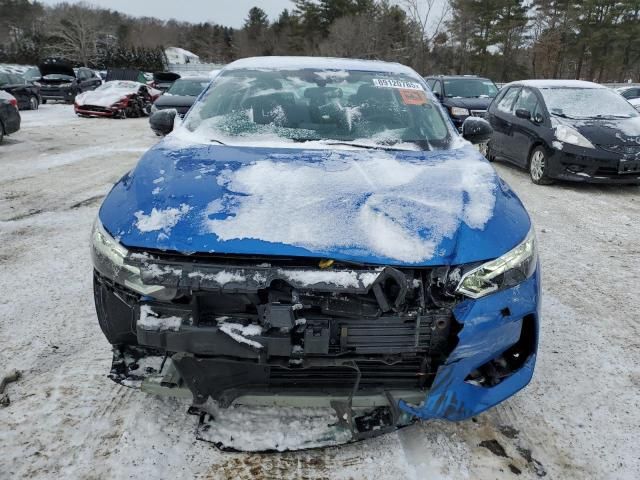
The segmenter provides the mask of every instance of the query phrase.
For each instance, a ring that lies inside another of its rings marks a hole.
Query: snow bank
[[[185,204],[181,204],[180,208],[168,208],[164,210],[159,210],[154,207],[149,215],[145,214],[141,211],[136,212],[135,215],[137,219],[136,226],[142,232],[148,232],[162,230],[168,234],[170,230],[174,227],[183,216],[191,210],[191,207]]]
[[[220,201],[212,202],[205,211],[204,228],[224,241],[245,238],[288,244],[319,251],[330,251],[337,248],[358,251],[364,250],[396,260],[415,263],[430,260],[442,239],[453,236],[462,221],[474,229],[482,229],[492,215],[495,202],[495,173],[489,164],[462,156],[438,162],[428,159],[417,161],[398,160],[391,152],[332,152],[324,161],[315,163],[298,161],[284,162],[268,159],[244,166],[235,171],[223,170],[216,180],[230,192]],[[354,284],[357,278],[339,279],[344,284]],[[209,218],[223,212],[230,213],[226,218]]]
[[[138,326],[146,330],[163,331],[167,330],[178,331],[182,323],[182,319],[178,317],[166,317],[162,318],[147,305],[140,306],[140,317],[137,323]]]

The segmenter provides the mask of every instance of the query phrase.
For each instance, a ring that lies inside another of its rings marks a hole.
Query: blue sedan
[[[540,281],[535,235],[528,215],[519,199],[472,144],[486,142],[492,130],[484,119],[469,117],[458,134],[420,76],[408,67],[384,62],[314,58],[247,58],[228,65],[202,94],[182,121],[170,110],[156,112],[150,120],[155,130],[167,134],[114,186],[101,207],[92,234],[95,300],[99,323],[115,352],[110,377],[123,385],[190,394],[195,408],[205,412],[212,402],[223,408],[233,404],[332,406],[338,424],[354,440],[394,429],[417,419],[463,420],[496,405],[527,385],[533,374],[538,340]]]

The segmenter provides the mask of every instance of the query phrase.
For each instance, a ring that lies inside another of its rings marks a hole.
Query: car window
[[[520,93],[517,100],[515,105],[514,110],[523,109],[529,111],[532,115],[535,110],[538,104],[538,100],[535,94],[531,89],[527,88],[523,88]]]
[[[6,85],[10,83],[9,75],[5,73],[0,73],[0,85]]]
[[[208,86],[209,82],[208,80],[177,79],[168,90],[167,93],[174,95],[185,96],[192,96],[196,97]]]
[[[429,88],[433,90],[434,82],[435,84],[435,79],[427,79],[426,81]]]
[[[435,81],[433,87],[432,86],[432,91],[437,94],[442,96],[442,86],[440,81]]]
[[[90,76],[87,71],[83,69],[79,69],[77,75],[80,80],[85,80],[89,78]]]
[[[455,142],[455,136],[441,112],[415,77],[400,73],[393,74],[374,71],[341,71],[308,69],[268,70],[235,69],[221,73],[212,86],[196,104],[184,123],[185,128],[207,141],[214,139],[227,143],[264,141],[279,142],[350,142],[415,149],[450,149]]]
[[[512,107],[515,100],[520,90],[520,87],[510,87],[504,95],[499,101],[497,105],[497,109],[502,112],[509,113],[512,111]]]
[[[463,98],[479,98],[483,97],[488,98],[492,98],[496,96],[498,92],[496,85],[491,80],[475,78],[454,78],[454,79],[443,80],[444,96],[452,98],[456,97]]]

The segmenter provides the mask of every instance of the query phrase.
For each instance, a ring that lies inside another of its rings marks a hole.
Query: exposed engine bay
[[[398,411],[396,394],[420,399],[432,383],[437,370],[455,346],[460,327],[451,313],[456,298],[446,294],[448,268],[412,268],[372,267],[337,264],[330,260],[270,259],[264,263],[246,259],[186,258],[132,253],[128,262],[138,268],[144,284],[158,287],[153,296],[143,296],[95,273],[96,303],[99,317],[126,316],[133,334],[129,343],[115,346],[111,379],[128,386],[152,385],[151,390],[191,392],[196,410],[211,401],[223,408],[241,400],[270,397],[304,399],[322,397],[334,408],[341,423],[353,432],[355,439],[396,428],[411,420]],[[370,406],[359,416],[357,405]]]

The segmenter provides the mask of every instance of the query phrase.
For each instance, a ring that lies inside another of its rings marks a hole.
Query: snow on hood
[[[236,170],[226,169],[220,172],[217,181],[228,193],[210,203],[203,218],[206,230],[224,241],[246,238],[293,245],[313,250],[325,251],[337,248],[369,251],[377,255],[412,263],[431,259],[443,238],[452,236],[462,221],[472,228],[482,229],[492,214],[495,201],[492,166],[475,160],[453,159],[436,163],[406,162],[387,152],[333,152],[324,160],[316,163],[279,161],[275,158],[261,160]],[[457,177],[454,185],[447,181],[451,176]],[[421,235],[421,231],[430,231],[428,236]]]
[[[107,82],[101,86],[94,90],[85,92],[76,96],[76,103],[79,105],[92,105],[104,107],[109,107],[129,95],[137,93],[143,84],[131,81],[118,81]]]
[[[206,146],[178,148],[165,140],[148,152],[141,160],[135,170],[120,181],[105,200],[99,216],[106,229],[126,246],[184,252],[206,252],[263,255],[326,257],[369,264],[424,265],[463,263],[498,257],[524,238],[530,227],[528,215],[515,195],[497,176],[492,168],[472,146],[439,152],[406,151],[266,149],[253,147]]]

